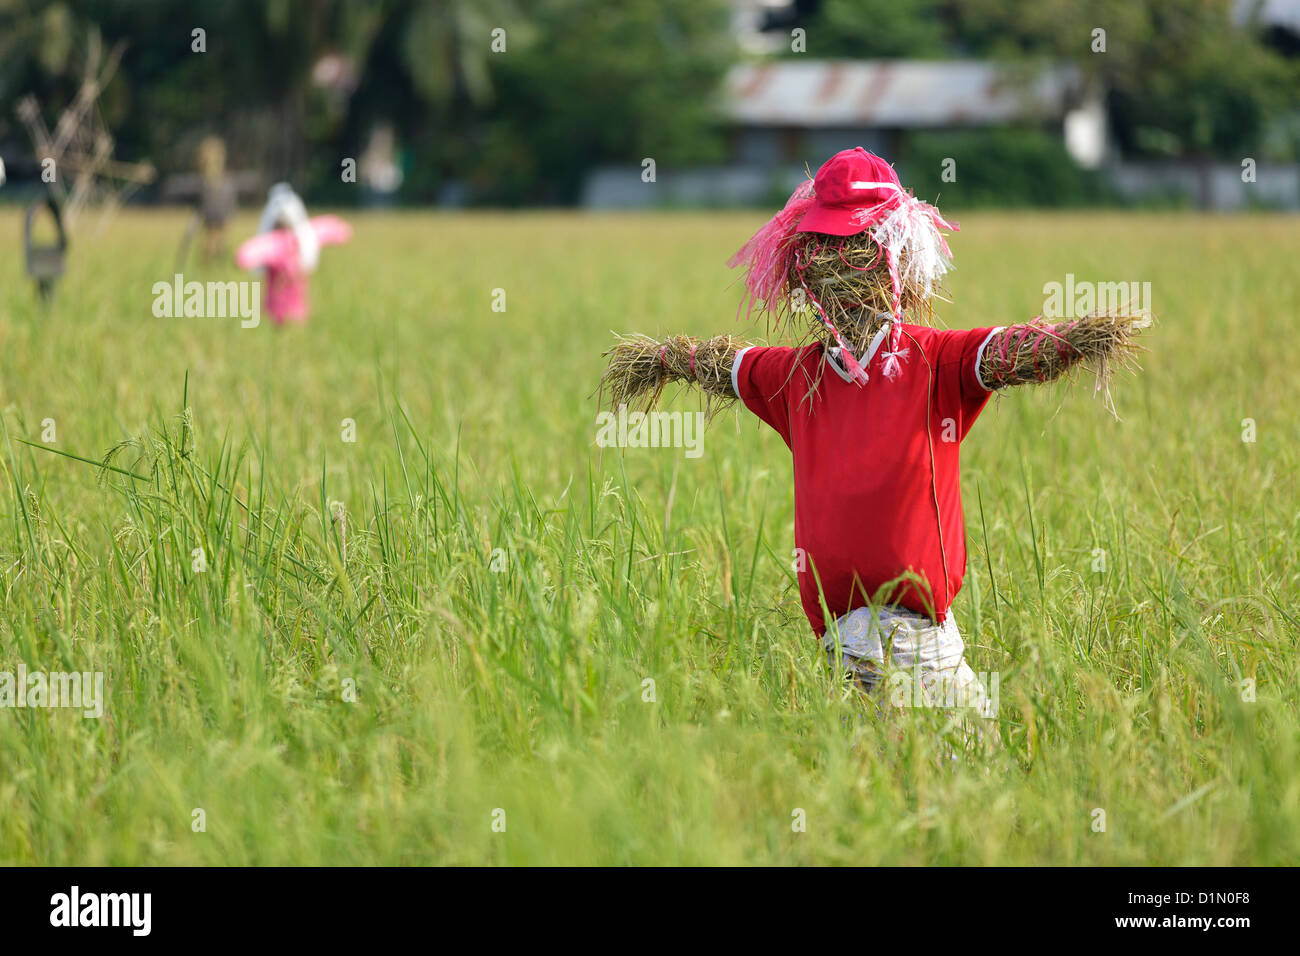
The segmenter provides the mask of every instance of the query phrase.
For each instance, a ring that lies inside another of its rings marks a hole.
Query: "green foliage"
[[[99,101],[123,159],[149,159],[165,173],[192,170],[195,145],[208,132],[226,136],[232,166],[293,180],[310,199],[348,203],[358,191],[340,182],[339,160],[361,155],[376,124],[391,123],[397,131],[405,202],[429,202],[455,193],[467,201],[510,205],[572,203],[588,170],[601,163],[636,164],[649,156],[663,169],[724,159],[715,92],[734,56],[726,0],[631,0],[613,7],[603,0],[240,0],[205,5],[201,18],[183,0],[8,0],[0,6],[0,139],[26,142],[12,107],[28,91],[36,95],[50,123],[75,94],[90,33],[98,29],[106,45],[128,43],[121,69]],[[1233,25],[1230,0],[1109,0],[1083,5],[1065,0],[933,0],[904,4],[882,0],[825,0],[806,20],[808,57],[991,57],[1027,72],[1049,61],[1072,63],[1106,90],[1114,140],[1127,155],[1220,157],[1288,161],[1300,156],[1295,107],[1300,98],[1300,65],[1252,25]],[[970,185],[975,203],[1074,202],[1089,178],[1054,164],[1036,135],[1020,148],[991,132],[1000,152],[1036,168],[1021,190],[1006,191],[981,174],[946,191],[955,195]],[[356,66],[355,87],[341,91],[318,87],[310,74],[322,55],[340,53]],[[191,52],[191,30],[207,30],[207,52]],[[1106,52],[1093,52],[1093,30],[1106,30]],[[504,30],[505,52],[492,50],[493,30]]]
[[[942,15],[949,4],[941,0],[919,0],[909,3],[900,3],[895,0],[824,0],[807,27],[807,56],[819,57],[867,59],[872,58],[918,58],[943,57],[948,51],[948,34]]]
[[[1078,167],[1067,153],[1059,137],[1037,129],[1007,128],[1001,129],[946,132],[920,132],[909,138],[906,156],[899,164],[902,179],[919,197],[942,201],[945,207],[962,208],[1035,206],[1040,207],[1064,207],[1103,204],[1113,199],[1101,175]],[[955,181],[945,182],[942,178],[946,167],[955,170]],[[944,164],[951,159],[956,165]]]
[[[1081,5],[1073,0],[962,0],[905,4],[873,0],[826,0],[808,24],[808,56],[839,58],[941,58],[975,56],[1037,66],[1049,61],[1071,63],[1107,91],[1113,133],[1124,152],[1137,155],[1211,155],[1234,159],[1245,155],[1288,161],[1298,158],[1297,139],[1290,127],[1300,96],[1300,63],[1269,43],[1256,25],[1233,23],[1233,0],[1102,0]],[[1105,51],[1094,50],[1094,31],[1105,30]]]
[[[471,200],[511,204],[572,201],[585,171],[598,162],[638,162],[647,155],[666,165],[721,158],[712,94],[733,58],[725,0],[637,0],[614,9],[602,0],[384,0],[236,0],[208,5],[200,16],[183,0],[163,0],[126,4],[100,0],[69,0],[53,4],[15,0],[0,18],[0,136],[21,94],[35,92],[51,123],[76,92],[81,50],[91,29],[99,29],[108,45],[125,40],[128,51],[104,98],[121,157],[150,159],[165,172],[192,170],[194,148],[203,135],[217,131],[228,138],[231,166],[291,178],[309,196],[340,199],[339,158],[360,155],[376,122],[394,123],[408,172],[404,199],[430,202],[451,181],[466,186]],[[327,53],[342,53],[357,66],[356,88],[339,93],[313,84],[312,67]],[[191,52],[191,30],[207,30],[207,52]],[[504,50],[493,50],[495,30],[503,30]]]
[[[602,162],[639,164],[644,157],[654,158],[659,167],[722,160],[713,95],[733,56],[727,32],[727,5],[717,0],[638,0],[618,5],[618,15],[599,1],[559,0],[533,9],[537,41],[502,63],[497,107],[487,121],[489,133],[477,176],[487,197],[512,202],[574,200],[587,164]]]
[[[1083,5],[1065,0],[961,0],[958,32],[976,49],[1007,58],[1060,58],[1074,63],[1108,90],[1113,129],[1123,150],[1138,153],[1210,154],[1230,158],[1256,154],[1273,120],[1294,109],[1300,89],[1300,66],[1271,49],[1252,25],[1236,26],[1230,18],[1235,4],[1227,0],[1107,0]],[[1105,51],[1094,52],[1093,30],[1105,30]]]

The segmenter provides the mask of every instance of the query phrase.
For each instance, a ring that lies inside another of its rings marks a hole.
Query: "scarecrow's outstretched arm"
[[[735,399],[731,381],[731,373],[736,353],[748,343],[727,335],[703,340],[687,336],[674,336],[661,340],[638,335],[621,338],[605,355],[610,359],[601,381],[602,398],[608,398],[612,408],[621,404],[654,406],[667,385],[676,382],[696,385],[704,391],[711,406],[728,403]]]
[[[1114,316],[1096,315],[1077,320],[1048,323],[1040,318],[1025,324],[1010,326],[994,334],[983,348],[979,369],[982,381],[990,390],[1012,385],[1041,383],[1056,380],[1077,365],[1094,370],[1103,386],[1115,368],[1132,365],[1138,348],[1133,338],[1150,323],[1150,316],[1136,314]]]

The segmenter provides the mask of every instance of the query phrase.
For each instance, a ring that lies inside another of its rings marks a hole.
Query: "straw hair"
[[[813,296],[852,348],[861,350],[884,322],[891,318],[893,295],[893,284],[886,255],[868,230],[856,235],[844,237],[811,232],[798,233],[791,239],[793,264],[787,278],[787,297],[783,307],[776,310],[778,323],[807,338],[821,338],[826,329],[808,296]],[[900,277],[900,303],[906,321],[927,325],[933,324],[932,295],[908,277],[904,261],[897,264]]]

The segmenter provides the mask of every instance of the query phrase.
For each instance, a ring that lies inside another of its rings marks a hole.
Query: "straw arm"
[[[1140,350],[1133,339],[1151,322],[1149,315],[1092,315],[1082,319],[1048,323],[1040,317],[1028,323],[1010,326],[994,334],[984,347],[979,368],[981,379],[989,388],[996,389],[1014,385],[1046,383],[1064,376],[1077,366],[1094,370],[1103,386],[1115,368],[1135,366],[1135,354]]]
[[[704,339],[680,335],[658,340],[645,336],[620,337],[615,345],[604,354],[608,363],[601,380],[602,402],[607,399],[611,408],[621,405],[653,407],[669,384],[677,383],[702,389],[711,410],[735,400],[731,382],[731,372],[736,353],[748,343],[728,335]]]

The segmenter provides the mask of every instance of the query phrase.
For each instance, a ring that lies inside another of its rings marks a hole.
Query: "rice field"
[[[52,708],[0,708],[0,864],[1294,864],[1300,861],[1300,716],[1297,712],[1300,428],[1298,235],[1293,220],[1269,216],[961,214],[944,323],[966,328],[1027,320],[1043,310],[1045,282],[1149,281],[1159,325],[1143,337],[1142,372],[1114,380],[1115,421],[1087,381],[1004,394],[989,405],[963,449],[969,567],[954,609],[974,671],[999,675],[998,746],[990,755],[961,747],[943,711],[872,709],[826,668],[800,610],[791,563],[793,508],[790,456],[778,437],[741,408],[716,417],[696,458],[677,448],[596,448],[597,385],[612,332],[766,335],[737,322],[738,287],[722,263],[762,219],[758,213],[652,215],[349,213],[354,241],[324,250],[306,328],[242,327],[238,318],[155,316],[153,284],[172,280],[182,214],[127,211],[94,237],[91,220],[74,239],[69,272],[48,309],[23,277],[19,212],[0,211],[0,586],[0,671],[103,673],[103,716]],[[234,265],[190,261],[185,280],[237,281]],[[664,407],[696,410],[690,395]],[[245,214],[230,237],[252,233]]]

